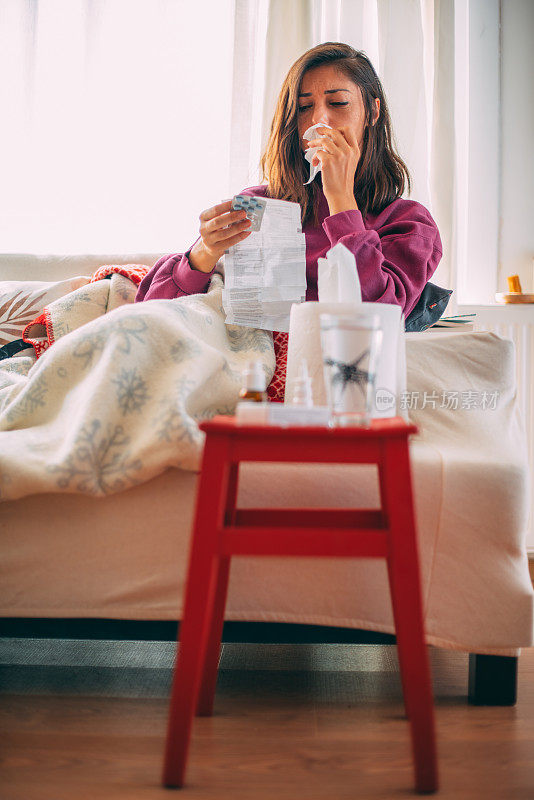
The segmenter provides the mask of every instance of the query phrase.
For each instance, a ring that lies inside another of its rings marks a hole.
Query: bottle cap
[[[295,405],[300,405],[309,408],[313,406],[312,385],[311,378],[308,371],[308,367],[306,359],[302,359],[300,363],[298,376],[293,380],[293,394],[292,403]]]
[[[249,361],[247,366],[243,372],[244,386],[247,391],[264,392],[266,388],[266,379],[261,362],[257,361]]]

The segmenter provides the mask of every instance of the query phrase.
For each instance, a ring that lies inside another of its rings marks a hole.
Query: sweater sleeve
[[[419,203],[407,201],[397,212],[390,215],[375,229],[367,229],[359,211],[352,210],[332,215],[324,219],[323,226],[332,246],[341,242],[354,254],[362,288],[362,300],[399,304],[407,317],[415,305],[425,285],[437,268],[442,255],[441,241],[437,227],[429,212]]]
[[[219,268],[219,261],[208,274],[192,268],[188,258],[188,251],[184,254],[177,254],[167,255],[158,260],[140,283],[135,298],[135,302],[153,299],[171,299],[187,295],[207,292],[213,273]],[[243,189],[241,194],[265,196],[267,187],[262,185]]]
[[[192,268],[187,253],[168,255],[158,260],[140,283],[134,302],[153,299],[171,299],[196,293],[205,293],[208,289],[211,277],[215,269],[208,273],[201,272]]]

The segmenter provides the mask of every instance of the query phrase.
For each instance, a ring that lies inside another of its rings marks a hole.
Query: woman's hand
[[[231,204],[232,200],[228,200],[202,212],[200,216],[200,237],[194,245],[189,254],[189,263],[195,269],[206,273],[210,272],[227,249],[248,237],[251,233],[246,229],[251,226],[251,222],[247,219],[245,210],[231,211]]]
[[[329,206],[330,215],[348,210],[357,210],[357,206],[354,196],[354,177],[361,153],[355,134],[350,127],[343,127],[337,130],[324,127],[317,130],[321,137],[307,142],[307,147],[321,147],[312,160],[313,166],[321,161],[322,182],[323,190]]]

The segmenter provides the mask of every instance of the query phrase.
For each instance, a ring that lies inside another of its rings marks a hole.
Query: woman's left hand
[[[358,209],[354,196],[354,177],[361,153],[355,134],[349,127],[344,127],[337,130],[325,127],[317,129],[321,137],[307,142],[308,147],[320,147],[312,161],[313,165],[321,161],[322,182],[323,190],[329,206],[330,214],[334,214],[342,211]]]

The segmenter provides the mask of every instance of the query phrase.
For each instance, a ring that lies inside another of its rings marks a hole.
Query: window
[[[531,84],[534,71],[534,56],[531,45],[531,32],[534,27],[534,4],[527,1],[509,3],[497,0],[472,0],[468,3],[455,2],[455,42],[456,202],[455,259],[457,274],[457,302],[469,304],[494,304],[496,291],[507,291],[506,275],[518,273],[525,292],[534,291],[532,260],[534,253],[534,207],[532,185],[534,178],[534,97]]]
[[[4,252],[167,252],[189,247],[198,236],[198,213],[227,196],[233,54],[233,0],[181,0],[107,0],[88,3],[83,0],[11,0],[2,6],[0,32],[0,100],[4,112],[0,135],[3,189],[0,195],[0,250]]]

